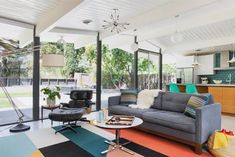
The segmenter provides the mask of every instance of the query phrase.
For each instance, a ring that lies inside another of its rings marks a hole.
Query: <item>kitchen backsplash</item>
[[[228,76],[231,72],[232,77],[231,78],[232,82],[230,83],[235,84],[235,70],[219,70],[217,71],[216,71],[214,75],[209,75],[199,76],[199,80],[200,78],[199,82],[201,83],[201,77],[207,77],[208,79],[208,83],[212,84],[214,83],[213,80],[222,80],[222,83],[225,84],[229,82],[226,82],[226,79],[228,79]]]

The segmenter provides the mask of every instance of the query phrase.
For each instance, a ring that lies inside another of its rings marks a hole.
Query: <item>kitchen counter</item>
[[[220,103],[222,106],[222,113],[226,114],[233,115],[235,116],[235,84],[195,84],[199,93],[209,93],[213,96],[214,100],[216,103]],[[185,92],[186,90],[186,84],[177,84],[180,92]],[[166,90],[169,91],[169,83],[166,87]]]
[[[203,86],[210,87],[208,86],[221,87],[235,87],[235,84],[194,84],[197,86]],[[187,84],[176,84],[179,86],[184,86]],[[169,86],[169,84],[166,85]]]

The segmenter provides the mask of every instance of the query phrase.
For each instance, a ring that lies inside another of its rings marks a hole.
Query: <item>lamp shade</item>
[[[63,67],[64,65],[64,57],[63,55],[55,54],[43,54],[42,57],[42,66],[49,67]]]

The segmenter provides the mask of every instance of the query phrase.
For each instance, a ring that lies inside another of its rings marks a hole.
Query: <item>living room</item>
[[[0,15],[0,130],[1,156],[8,157],[23,156],[163,156],[235,156],[233,151],[234,147],[235,116],[235,69],[235,33],[234,0],[150,0],[144,1],[138,0],[122,1],[108,0],[70,0],[66,1],[48,0],[6,0],[0,0]]]

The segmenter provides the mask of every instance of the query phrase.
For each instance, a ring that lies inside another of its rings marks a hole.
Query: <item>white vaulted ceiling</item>
[[[193,42],[198,41],[203,41],[207,40],[218,39],[224,37],[235,36],[235,18],[233,19],[232,19],[220,22],[210,24],[197,27],[192,29],[179,31],[183,35],[183,40],[177,44]],[[171,37],[171,33],[170,35],[162,36],[163,37],[158,37],[158,41],[167,46],[168,47],[174,46],[177,43],[173,43],[170,39]]]
[[[104,20],[110,21],[110,15],[113,9],[117,8],[119,9],[120,17],[120,21],[127,22],[128,22],[130,18],[135,17],[151,10],[154,8],[161,6],[168,3],[168,2],[173,0],[149,0],[145,1],[141,0],[90,0],[78,10],[74,12],[73,13],[73,14],[66,17],[60,22],[59,22],[57,26],[61,27],[65,27],[76,28],[92,30],[103,31],[102,25],[104,24],[103,21]],[[93,22],[88,25],[82,23],[84,19],[89,19],[93,21]]]
[[[7,27],[5,21],[1,17],[33,24],[37,27],[36,35],[41,36],[41,41],[58,41],[61,35],[68,42],[74,42],[77,48],[96,41],[96,35],[99,31],[103,42],[110,44],[110,47],[118,47],[130,50],[130,46],[134,39],[134,36],[125,36],[124,34],[136,35],[141,46],[150,47],[149,42],[161,47],[164,53],[172,53],[185,54],[194,52],[197,49],[207,48],[214,51],[213,47],[217,47],[223,45],[230,45],[235,42],[235,16],[234,12],[235,8],[235,0],[0,0],[0,22],[5,23],[0,25],[0,36],[14,38],[14,33],[16,39],[20,39],[20,45],[25,46],[32,38],[32,27],[30,31],[25,28],[21,28]],[[111,12],[113,8],[118,8],[120,12],[120,21],[130,23],[127,29],[119,34],[111,33],[110,30],[105,30],[102,28],[103,20],[109,21]],[[176,30],[174,16],[179,14],[177,29],[183,36],[183,41],[174,44],[170,39]],[[82,21],[88,19],[93,21],[89,24],[84,24]],[[133,32],[134,28],[138,31]],[[226,49],[232,48],[228,46]]]
[[[38,20],[43,16],[65,1],[66,0],[0,0],[0,16],[25,22],[33,24],[37,24]]]

